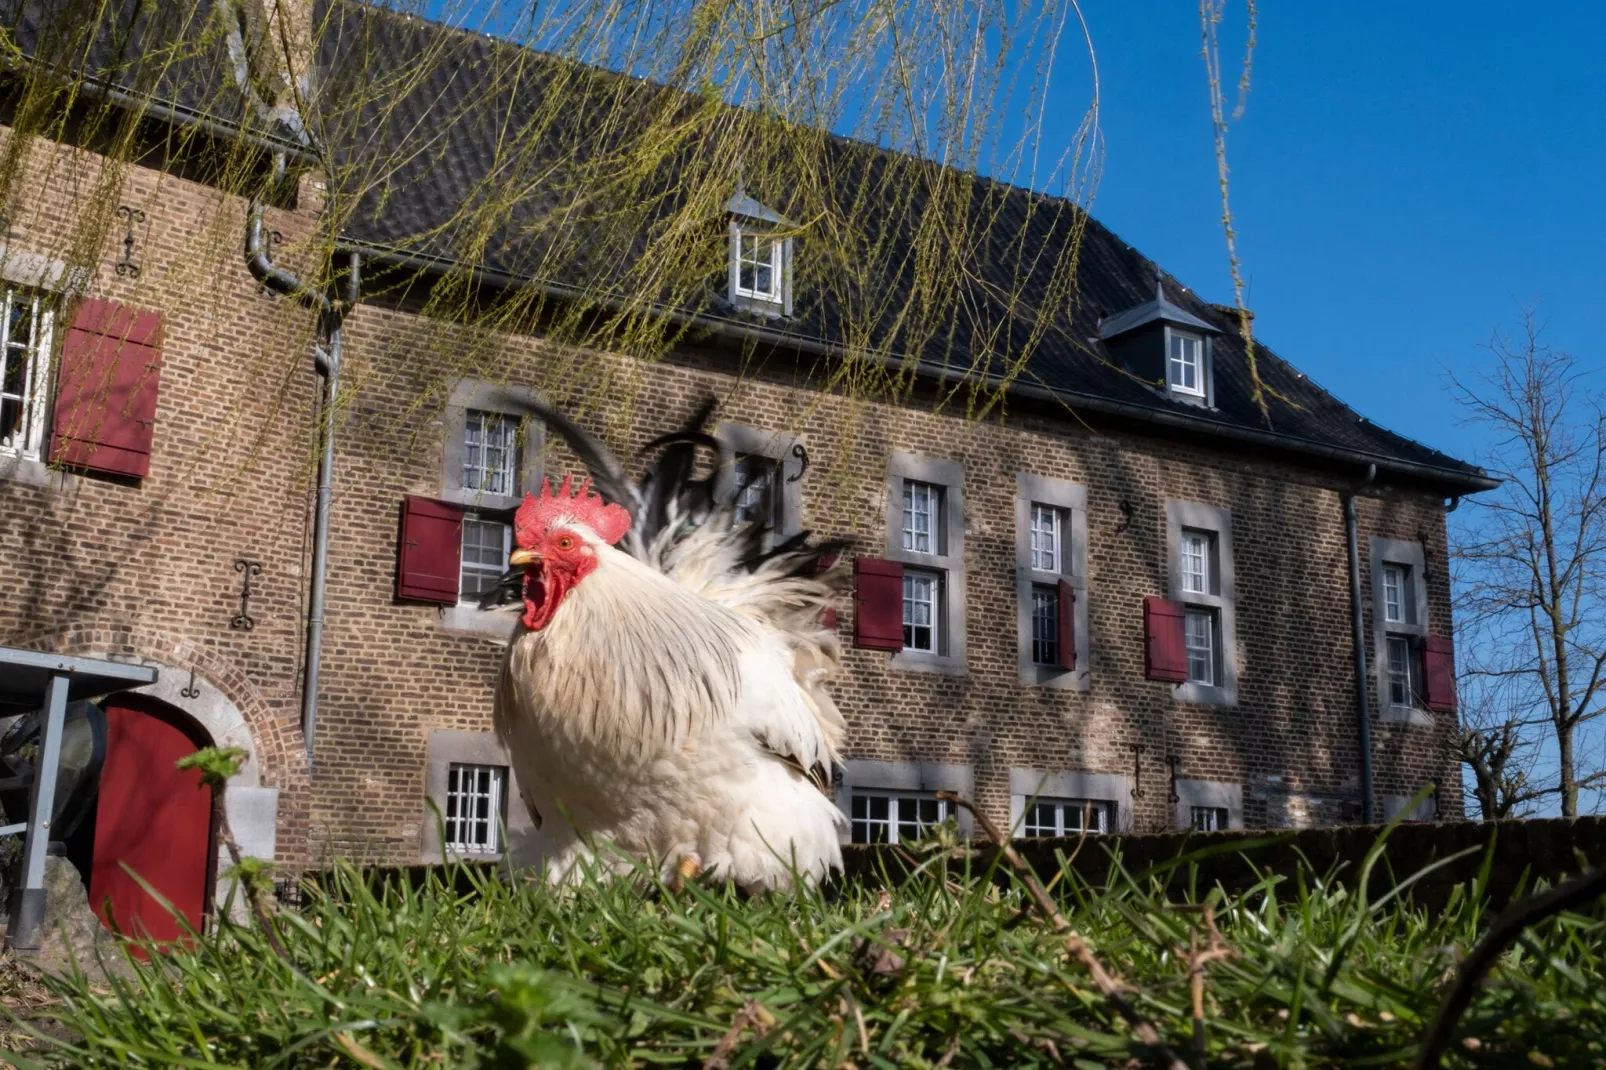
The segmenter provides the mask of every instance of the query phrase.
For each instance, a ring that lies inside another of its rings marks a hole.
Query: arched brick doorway
[[[178,939],[182,931],[175,917],[127,872],[127,866],[159,893],[197,932],[202,928],[216,873],[217,813],[213,791],[201,784],[199,772],[177,770],[177,760],[213,743],[204,729],[183,711],[149,695],[127,692],[106,698],[107,742],[96,807],[89,889],[90,904],[104,924],[128,935],[167,941]]]

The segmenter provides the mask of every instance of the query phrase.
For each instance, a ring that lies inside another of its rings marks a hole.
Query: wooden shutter
[[[1075,612],[1075,591],[1072,585],[1062,578],[1058,583],[1057,629],[1057,647],[1060,666],[1068,670],[1075,670],[1077,663],[1076,651]]]
[[[397,596],[400,600],[431,602],[453,606],[459,601],[462,525],[465,508],[455,504],[412,495],[405,497],[402,509]]]
[[[1144,600],[1145,652],[1145,671],[1148,679],[1182,683],[1187,681],[1187,662],[1184,635],[1184,609],[1182,605],[1157,596],[1146,596]]]
[[[1453,713],[1457,710],[1453,642],[1449,637],[1429,636],[1424,641],[1422,651],[1423,681],[1423,700],[1427,708],[1435,712]]]
[[[56,462],[93,471],[136,477],[148,475],[155,419],[161,359],[161,318],[158,312],[136,309],[95,298],[81,300],[60,349],[56,404],[53,415],[51,458]]]
[[[902,563],[860,556],[855,558],[854,645],[861,648],[896,652],[903,650],[903,568]]]
[[[838,615],[835,607],[830,607],[823,612],[820,619],[821,628],[835,632],[838,624]],[[839,557],[838,553],[827,553],[817,558],[817,573],[825,572],[835,565]]]

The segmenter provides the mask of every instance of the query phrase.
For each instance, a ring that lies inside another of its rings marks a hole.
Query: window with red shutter
[[[397,593],[398,599],[453,605],[459,602],[463,506],[422,497],[409,495],[404,498],[402,510]]]
[[[1182,605],[1157,596],[1146,596],[1144,600],[1145,651],[1146,655],[1145,667],[1147,679],[1181,683],[1187,680],[1187,659],[1184,638],[1184,624],[1185,612]]]
[[[99,299],[84,299],[78,306],[60,351],[56,403],[53,416],[51,460],[55,462],[92,471],[138,477],[148,475],[155,419],[161,360],[161,318],[158,312],[136,309]]]
[[[903,565],[898,562],[860,556],[855,558],[854,645],[861,648],[898,652],[903,649]]]
[[[1057,646],[1059,665],[1068,670],[1075,670],[1077,663],[1075,636],[1075,591],[1071,584],[1062,578],[1058,583]]]
[[[1434,712],[1453,713],[1457,710],[1453,642],[1448,637],[1428,636],[1423,643],[1422,655],[1423,671],[1423,700],[1426,707]]]

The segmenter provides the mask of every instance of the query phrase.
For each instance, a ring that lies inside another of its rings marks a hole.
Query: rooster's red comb
[[[562,518],[572,519],[589,527],[611,546],[624,537],[631,524],[630,513],[619,505],[607,502],[591,490],[589,477],[571,493],[572,476],[566,474],[555,495],[548,480],[543,479],[540,496],[527,493],[514,518],[515,539],[522,548],[533,548],[553,521]]]

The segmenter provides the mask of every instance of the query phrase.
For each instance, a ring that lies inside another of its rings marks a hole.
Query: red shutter
[[[1423,700],[1428,709],[1435,712],[1454,713],[1457,708],[1454,661],[1453,641],[1447,637],[1429,636],[1424,641],[1422,651],[1423,677]]]
[[[1146,596],[1144,600],[1144,619],[1146,639],[1146,678],[1181,683],[1187,681],[1187,663],[1184,636],[1184,610],[1182,605],[1156,596]]]
[[[148,475],[156,409],[161,357],[161,318],[158,312],[140,310],[95,298],[81,301],[60,350],[51,457],[55,462],[94,471],[138,477]]]
[[[855,558],[854,566],[856,585],[854,604],[854,643],[856,647],[897,652],[903,650],[903,568],[902,563],[860,556]]]
[[[838,624],[838,615],[835,607],[830,607],[823,612],[820,619],[821,628],[835,632]],[[836,553],[828,553],[820,556],[817,560],[817,573],[824,573],[834,566],[840,556]]]
[[[1058,584],[1057,641],[1059,664],[1067,670],[1075,670],[1077,663],[1075,637],[1075,590],[1066,580],[1061,579]]]
[[[404,498],[402,513],[397,596],[401,600],[432,602],[451,605],[459,601],[461,532],[464,507],[455,504],[411,495]]]

